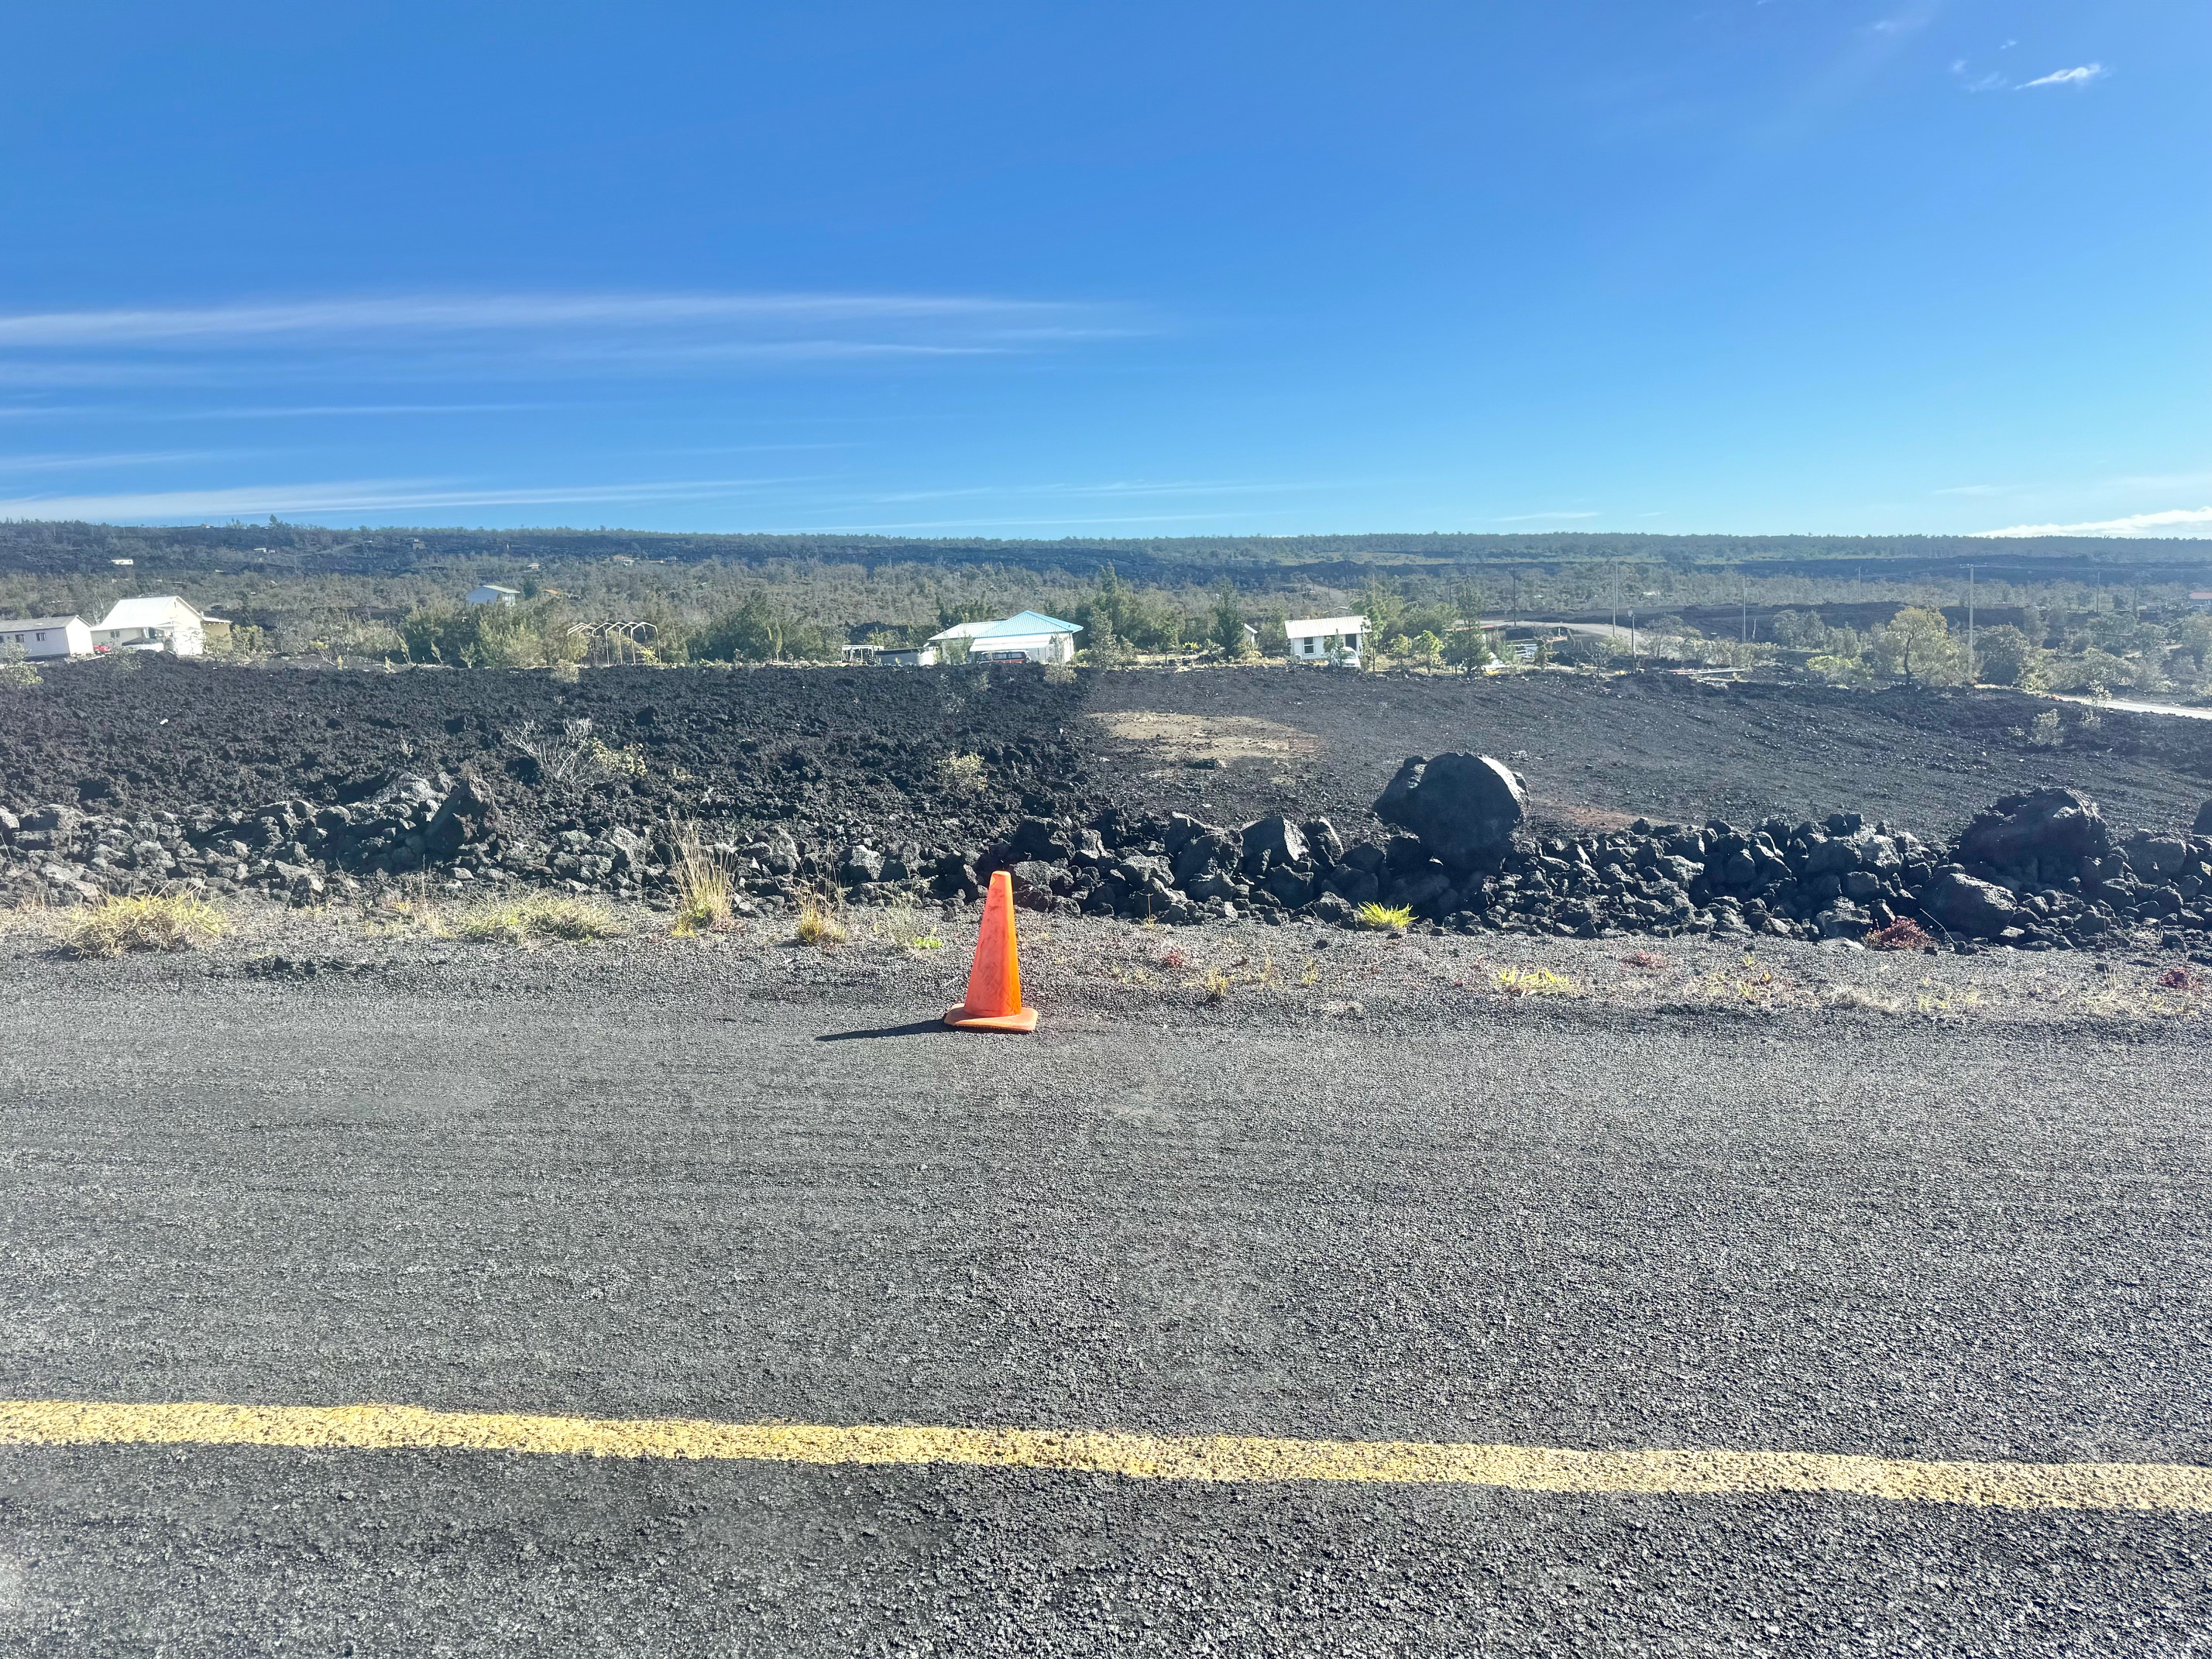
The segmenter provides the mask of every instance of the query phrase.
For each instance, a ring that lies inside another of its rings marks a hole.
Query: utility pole
[[[1973,671],[1973,565],[1966,566],[1966,683],[1971,686],[1980,686],[1982,677]]]

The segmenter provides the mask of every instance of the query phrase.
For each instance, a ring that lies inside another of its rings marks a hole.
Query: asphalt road
[[[416,1404],[454,1410],[1495,1442],[1571,1448],[1722,1447],[1956,1458],[2212,1462],[2212,1103],[2197,1041],[2067,1026],[1705,1019],[1596,1012],[1316,1027],[1231,1011],[1060,1014],[1029,1042],[901,1029],[932,1007],[620,982],[527,991],[153,977],[10,968],[0,1086],[0,1395],[15,1399]],[[630,1462],[464,1452],[100,1446],[0,1449],[0,1654],[1133,1653],[2194,1653],[2212,1651],[2212,1515],[1994,1510],[1854,1498],[1566,1496],[1470,1487],[1202,1485],[1035,1471]]]

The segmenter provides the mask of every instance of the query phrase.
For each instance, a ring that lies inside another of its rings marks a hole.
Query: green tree
[[[1280,607],[1275,607],[1264,613],[1258,625],[1258,648],[1261,655],[1269,658],[1287,656],[1289,648],[1285,615]]]
[[[1950,635],[1946,620],[1939,611],[1908,606],[1896,613],[1887,626],[1875,634],[1871,650],[1875,667],[1881,672],[1922,684],[1955,684],[1964,683],[1967,672],[1963,645]]]
[[[2026,683],[2040,653],[2024,631],[2008,623],[1978,631],[1976,644],[1982,680],[2000,685],[2016,686]]]
[[[1233,582],[1224,577],[1217,588],[1211,629],[1211,638],[1225,656],[1234,661],[1251,654],[1238,594]]]

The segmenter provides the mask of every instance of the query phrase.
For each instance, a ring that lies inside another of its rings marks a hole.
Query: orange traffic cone
[[[1010,873],[1001,870],[992,876],[964,1004],[947,1012],[945,1023],[957,1029],[1026,1033],[1036,1030],[1038,1012],[1022,1004]]]

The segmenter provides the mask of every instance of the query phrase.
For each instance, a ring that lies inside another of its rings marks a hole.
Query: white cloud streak
[[[348,299],[196,308],[137,308],[0,314],[0,347],[207,343],[307,337],[321,338],[550,331],[567,332],[772,325],[782,326],[951,321],[1003,326],[1066,325],[1079,308],[1061,303],[957,296],[798,295],[425,296]]]
[[[2136,537],[2184,533],[2188,526],[2203,526],[2212,530],[2212,506],[2191,509],[2175,509],[2133,514],[2109,520],[2066,524],[2025,525],[1977,533],[1987,538],[2012,538],[2058,536],[2087,537]]]
[[[595,485],[471,489],[429,480],[360,480],[272,486],[0,499],[0,519],[133,523],[294,515],[308,517],[460,507],[641,504],[725,499],[803,479],[692,480]]]
[[[2024,90],[2042,87],[2084,85],[2105,77],[2107,72],[2100,64],[2093,63],[2058,71],[2022,83],[2018,89]]]

